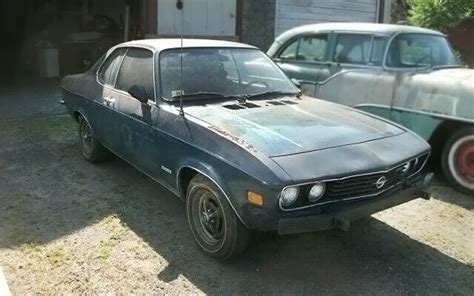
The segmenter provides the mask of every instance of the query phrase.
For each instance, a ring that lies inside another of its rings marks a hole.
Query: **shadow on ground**
[[[437,174],[432,186],[431,187],[433,191],[432,198],[446,202],[451,204],[460,206],[468,210],[474,210],[474,198],[462,193],[456,192],[456,194],[453,194],[453,190],[447,182],[441,172],[437,173]]]
[[[261,293],[312,294],[319,291],[334,294],[458,294],[466,291],[466,285],[472,285],[473,268],[407,236],[399,231],[373,218],[369,218],[358,222],[346,233],[334,231],[290,236],[260,235],[241,258],[229,264],[218,263],[199,252],[187,227],[183,203],[162,187],[141,174],[121,160],[113,158],[108,162],[100,165],[92,165],[82,160],[71,121],[60,119],[64,129],[56,127],[57,136],[49,130],[25,130],[24,125],[12,127],[8,130],[0,129],[0,205],[0,248],[10,248],[29,242],[47,243],[91,225],[113,213],[168,262],[168,266],[155,275],[157,281],[172,282],[180,276],[184,277],[204,293],[213,294],[234,293],[253,294]]]
[[[0,119],[11,119],[38,116],[65,114],[65,110],[64,106],[60,105],[59,101],[61,97],[61,93],[59,85],[60,83],[59,79],[47,79],[43,80],[31,82],[16,83],[0,86]]]

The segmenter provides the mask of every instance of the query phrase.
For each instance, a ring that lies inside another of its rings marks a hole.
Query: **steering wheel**
[[[256,81],[252,81],[248,82],[248,86],[253,85],[258,85],[262,86],[262,85],[266,88],[264,89],[268,89],[269,87],[268,83],[267,83],[264,81],[254,80]]]

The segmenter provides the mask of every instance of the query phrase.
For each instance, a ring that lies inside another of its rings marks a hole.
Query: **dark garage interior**
[[[1,35],[3,39],[1,53],[4,58],[0,72],[1,84],[7,86],[12,83],[23,83],[27,81],[37,81],[47,79],[58,79],[68,74],[82,72],[111,46],[124,40],[142,38],[144,34],[145,14],[144,4],[147,1],[139,0],[135,1],[117,0],[27,0],[13,1],[1,0],[0,4],[1,18]]]

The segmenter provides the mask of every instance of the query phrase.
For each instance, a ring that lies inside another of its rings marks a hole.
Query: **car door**
[[[274,60],[287,75],[289,78],[296,79],[301,85],[301,89],[306,95],[313,96],[315,95],[315,86],[317,81],[319,81],[319,74],[321,70],[327,67],[326,63],[329,34],[312,34],[297,37],[286,43],[276,55]]]
[[[397,78],[397,73],[392,71],[387,71],[382,67],[385,50],[388,38],[387,36],[370,36],[369,55],[367,58],[365,53],[367,49],[363,49],[368,41],[367,35],[363,35],[357,34],[356,38],[337,39],[334,48],[338,47],[338,51],[334,51],[336,58],[341,55],[343,44],[352,50],[347,50],[344,64],[332,66],[333,74],[318,86],[317,93],[317,97],[338,103],[362,109],[386,118],[390,118],[394,89]],[[351,70],[335,75],[333,75],[344,70]]]
[[[373,36],[369,34],[351,33],[339,33],[334,35],[334,40],[331,47],[327,65],[329,65],[322,72],[321,70],[319,81],[324,81],[339,72],[346,69],[363,68],[369,64],[369,59],[371,51],[371,47]]]
[[[114,90],[110,93],[110,98],[113,102],[114,114],[115,114],[114,123],[116,134],[117,145],[115,145],[116,151],[120,156],[149,175],[154,178],[158,178],[159,170],[159,166],[157,162],[159,143],[156,143],[157,139],[154,127],[156,123],[158,115],[158,108],[155,102],[154,71],[153,52],[147,49],[141,48],[129,48],[124,57],[118,72]],[[145,91],[148,101],[144,103],[133,97],[129,92],[133,86],[140,87]]]
[[[125,48],[119,48],[115,50],[108,56],[100,67],[97,73],[97,81],[101,86],[102,90],[97,102],[101,107],[93,121],[97,123],[93,126],[94,130],[98,137],[106,146],[113,149],[117,145],[115,138],[114,114],[112,96],[118,71],[126,50]]]

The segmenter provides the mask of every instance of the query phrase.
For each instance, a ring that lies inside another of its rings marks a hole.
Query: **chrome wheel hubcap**
[[[465,187],[469,189],[474,189],[474,135],[469,135],[459,139],[454,143],[450,149],[448,157],[448,165],[451,172],[456,182]]]

